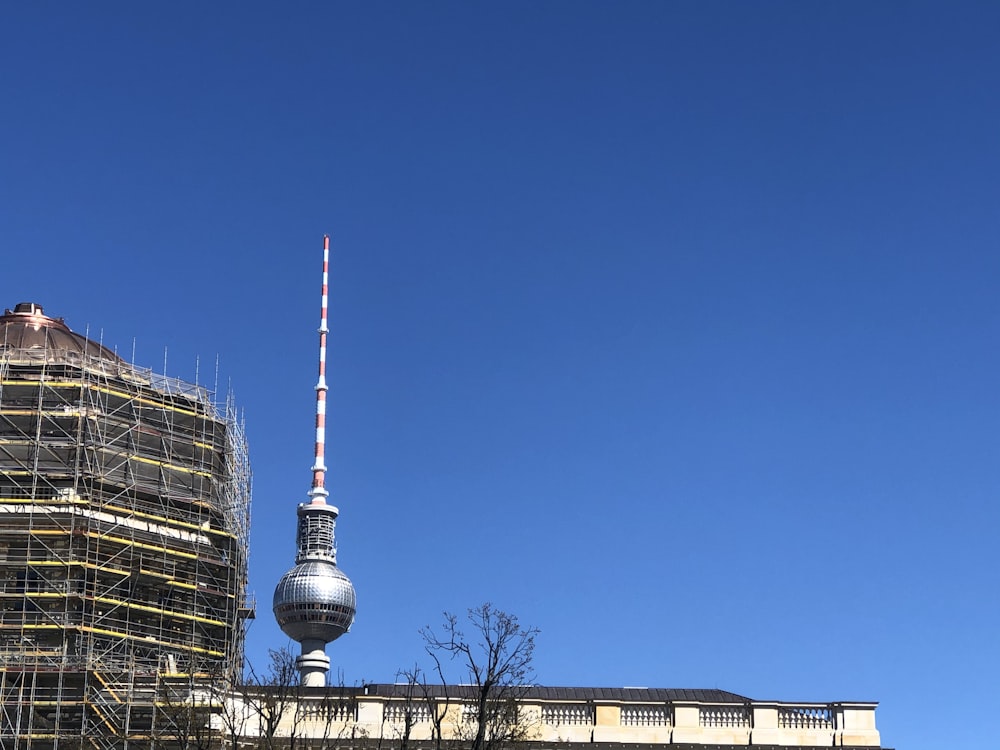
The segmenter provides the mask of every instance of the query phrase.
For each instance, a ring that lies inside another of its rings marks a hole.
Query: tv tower
[[[356,611],[356,595],[352,582],[336,565],[335,523],[339,512],[336,507],[327,503],[328,492],[325,488],[325,427],[327,386],[325,377],[327,332],[329,237],[324,236],[324,246],[318,382],[315,388],[317,396],[315,456],[310,501],[298,506],[297,544],[296,565],[282,576],[275,589],[273,600],[273,611],[280,627],[289,637],[301,644],[301,654],[296,661],[303,687],[325,687],[331,662],[325,651],[326,645],[347,632],[354,620]]]

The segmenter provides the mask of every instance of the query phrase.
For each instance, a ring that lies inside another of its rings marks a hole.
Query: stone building
[[[722,690],[627,688],[548,687],[530,686],[517,691],[518,740],[504,745],[532,750],[607,750],[681,748],[723,749],[744,747],[853,748],[881,748],[875,721],[875,702],[804,703],[754,700]],[[469,686],[418,686],[403,684],[373,684],[355,688],[298,688],[277,699],[264,688],[235,695],[227,709],[230,723],[237,716],[238,735],[259,747],[372,748],[436,748],[439,736],[443,747],[468,747],[468,710],[475,691]],[[279,716],[270,738],[261,713]],[[228,723],[217,716],[219,731]]]

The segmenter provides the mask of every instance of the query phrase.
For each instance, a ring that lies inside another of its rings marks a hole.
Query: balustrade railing
[[[550,725],[594,725],[594,711],[593,706],[586,704],[544,704],[541,711],[542,723]]]
[[[750,709],[745,706],[715,706],[699,706],[699,726],[711,728],[748,728],[750,724]]]
[[[778,717],[778,727],[784,729],[832,729],[834,725],[832,711],[827,707],[791,706],[779,708]]]
[[[669,706],[637,705],[626,705],[621,707],[620,725],[631,727],[666,727],[671,725],[671,712]]]
[[[394,702],[385,704],[383,714],[385,722],[404,724],[409,719],[410,723],[431,722],[431,713],[430,706],[425,703],[396,703]]]

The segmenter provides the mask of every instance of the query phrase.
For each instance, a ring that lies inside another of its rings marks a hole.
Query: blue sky
[[[286,641],[270,617],[270,592],[294,556],[294,512],[309,490],[322,234],[332,234],[329,486],[340,509],[340,561],[360,592],[355,629],[328,650],[347,682],[387,681],[422,657],[418,628],[488,599],[538,628],[537,679],[547,685],[719,687],[764,700],[877,700],[884,745],[897,748],[987,747],[999,698],[998,457],[1000,162],[1000,9],[993,3],[422,3],[170,3],[11,3],[0,12],[0,305],[35,300],[70,324],[160,370],[213,382],[216,357],[245,414],[255,474],[251,581],[260,606],[248,643],[252,657]]]

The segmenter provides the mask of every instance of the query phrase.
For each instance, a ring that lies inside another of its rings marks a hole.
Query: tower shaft
[[[274,592],[273,610],[279,625],[288,636],[301,644],[302,654],[296,661],[302,686],[324,686],[331,662],[325,652],[326,644],[346,633],[353,622],[356,610],[356,594],[349,578],[337,567],[335,530],[338,508],[325,502],[329,494],[325,486],[326,393],[328,389],[326,379],[326,362],[328,323],[328,291],[329,237],[324,237],[322,294],[319,336],[319,370],[316,391],[315,449],[309,502],[298,505],[296,565],[281,578]]]

